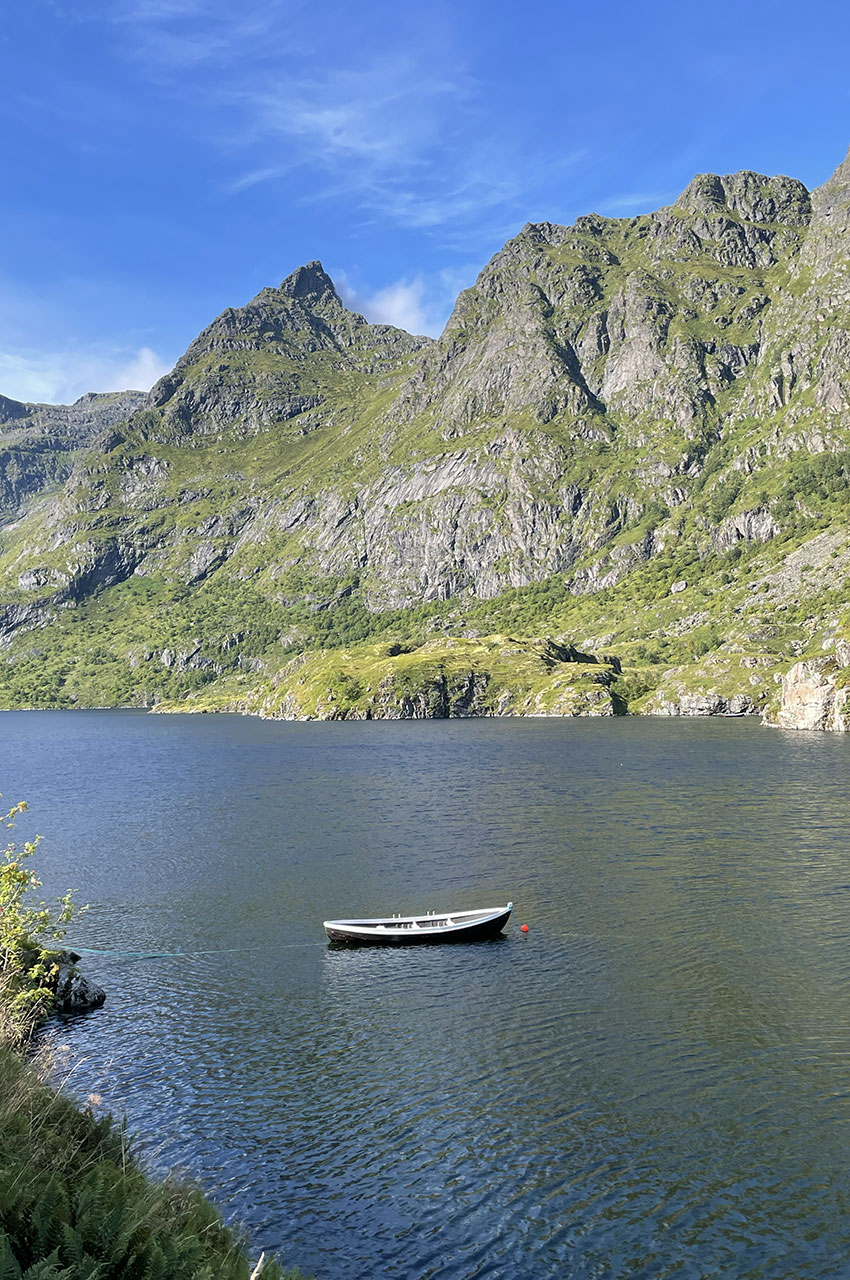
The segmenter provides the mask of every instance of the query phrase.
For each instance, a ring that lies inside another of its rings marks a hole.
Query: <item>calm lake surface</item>
[[[84,969],[109,990],[105,1008],[58,1029],[76,1064],[66,1087],[124,1112],[155,1167],[188,1170],[253,1239],[322,1280],[365,1277],[539,1277],[818,1278],[849,1275],[850,1236],[850,743],[836,736],[776,733],[746,721],[572,720],[286,724],[231,717],[154,717],[131,711],[0,714],[0,790],[31,805],[17,834],[43,833],[39,857],[49,895],[74,885],[93,907],[68,940],[118,952],[190,952],[189,956],[86,956]],[[322,918],[504,903],[517,905],[503,941],[435,949],[332,951],[323,943]]]

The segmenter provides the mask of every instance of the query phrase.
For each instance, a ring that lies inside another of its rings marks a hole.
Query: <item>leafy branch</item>
[[[43,902],[32,905],[29,895],[41,888],[42,882],[30,862],[42,838],[38,835],[20,844],[10,840],[0,852],[0,1019],[7,1024],[5,1030],[14,1038],[28,1035],[49,1015],[53,1007],[55,986],[59,971],[58,952],[44,945],[45,941],[59,942],[64,938],[67,926],[79,911],[73,900],[73,891],[66,892],[54,909]],[[28,809],[27,802],[21,801],[9,809],[0,819],[7,829],[14,828],[16,818]]]

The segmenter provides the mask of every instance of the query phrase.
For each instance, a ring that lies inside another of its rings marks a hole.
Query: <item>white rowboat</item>
[[[405,945],[429,943],[464,942],[494,937],[502,931],[512,912],[513,904],[509,902],[506,906],[453,912],[429,912],[422,915],[398,916],[352,920],[329,920],[322,923],[331,942],[358,945]]]

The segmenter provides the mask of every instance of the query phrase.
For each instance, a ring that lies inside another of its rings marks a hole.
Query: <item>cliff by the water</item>
[[[781,679],[781,701],[768,717],[766,722],[780,728],[845,732],[850,728],[850,647],[842,641],[830,654],[795,663]]]
[[[117,408],[106,430],[68,430],[61,449],[44,425],[11,406],[3,430],[8,518],[0,528],[0,699],[4,705],[102,705],[237,706],[282,715],[555,714],[629,710],[668,715],[762,710],[801,725],[780,682],[795,662],[820,660],[850,635],[845,586],[850,575],[850,156],[827,183],[811,194],[795,179],[754,174],[699,175],[672,206],[634,219],[579,218],[572,227],[530,223],[497,254],[460,298],[440,340],[417,338],[349,312],[318,262],[214,321],[142,401]],[[606,684],[570,669],[567,695],[538,656],[544,637],[588,655],[616,655]]]

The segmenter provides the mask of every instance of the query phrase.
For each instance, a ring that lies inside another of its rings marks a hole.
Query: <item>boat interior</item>
[[[448,914],[438,914],[430,912],[419,916],[395,916],[388,918],[375,918],[359,920],[341,920],[328,923],[341,927],[356,929],[387,930],[414,930],[453,927],[460,925],[467,925],[490,918],[504,908],[495,909],[491,908]]]

